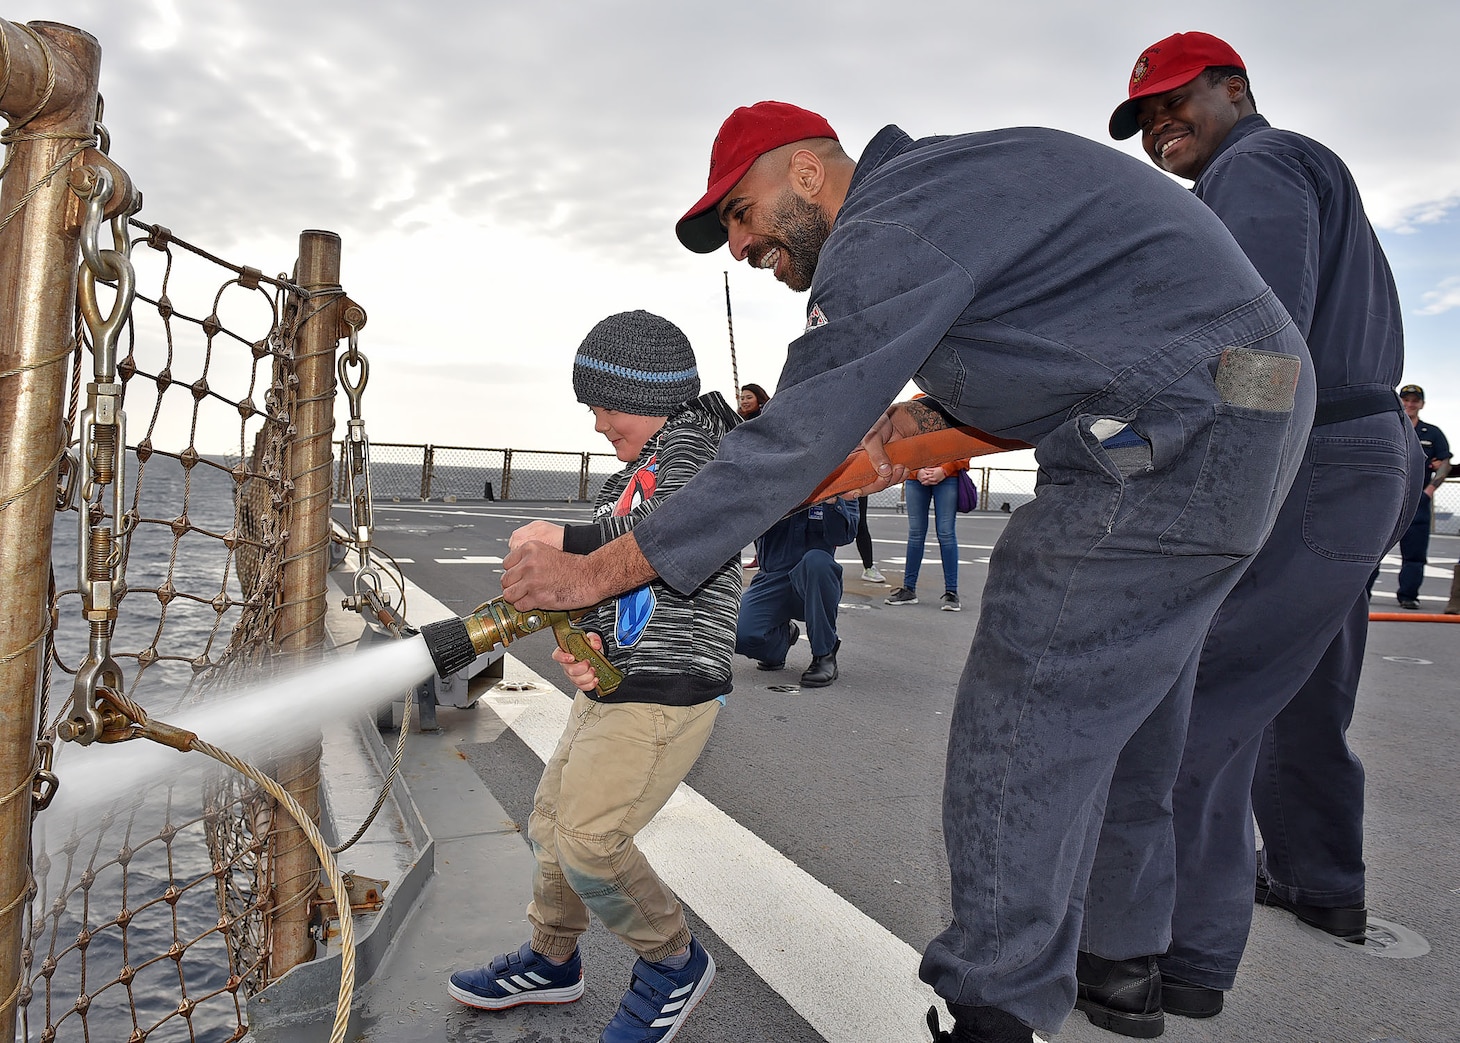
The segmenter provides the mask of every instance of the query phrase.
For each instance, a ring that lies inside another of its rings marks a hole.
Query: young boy
[[[658,581],[595,607],[582,622],[592,642],[625,677],[610,697],[597,692],[590,666],[559,650],[554,655],[578,690],[568,726],[543,772],[527,831],[537,864],[528,914],[533,937],[516,952],[499,956],[483,967],[451,975],[449,995],[470,1006],[496,1011],[521,1004],[570,1002],[584,994],[577,939],[588,926],[590,911],[638,953],[630,987],[599,1043],[663,1043],[673,1038],[714,977],[714,961],[689,932],[681,905],[635,845],[635,836],[665,804],[701,753],[731,682],[731,662],[741,586],[738,554],[698,590],[684,596]],[[719,393],[702,395],[691,345],[676,325],[642,310],[612,315],[594,326],[574,357],[573,384],[577,399],[591,408],[596,425],[628,467],[605,482],[589,524],[561,526],[537,520],[513,532],[511,546],[534,540],[584,555],[629,530],[714,456],[721,438],[738,420]]]

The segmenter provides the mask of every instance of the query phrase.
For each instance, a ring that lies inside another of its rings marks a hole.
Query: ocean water
[[[39,1039],[49,1023],[57,1040],[124,1040],[144,1032],[148,1040],[224,1041],[235,1037],[245,998],[230,991],[240,971],[218,926],[219,899],[203,821],[205,791],[226,769],[204,756],[137,739],[117,744],[59,744],[54,767],[60,783],[55,800],[37,819],[35,857],[38,894],[33,909],[34,969],[41,972],[24,1013],[26,1037]],[[242,612],[237,568],[219,537],[234,526],[234,481],[228,471],[200,464],[187,473],[177,461],[154,455],[142,469],[129,460],[129,487],[141,487],[136,507],[141,519],[131,542],[126,584],[111,645],[127,692],[154,718],[176,725],[255,765],[304,749],[326,722],[370,712],[430,675],[435,670],[422,638],[386,643],[305,669],[259,677],[236,676],[205,690],[195,684],[195,664],[217,663]],[[60,515],[52,549],[58,589],[57,657],[73,671],[88,651],[88,635],[75,586],[76,515]],[[74,678],[55,669],[49,719],[62,712]]]
[[[143,742],[108,745],[58,744],[54,768],[60,783],[52,806],[37,816],[33,859],[39,892],[32,906],[33,992],[21,1015],[24,1039],[40,1039],[48,1023],[59,1040],[126,1040],[140,1030],[151,1040],[223,1041],[233,1037],[243,999],[229,994],[230,953],[217,927],[219,904],[201,816],[205,785],[216,773],[212,761]],[[240,598],[239,582],[222,543],[184,525],[222,534],[233,525],[234,482],[227,472],[200,464],[187,473],[178,462],[155,454],[142,467],[128,459],[128,507],[140,474],[139,525],[131,541],[127,593],[122,599],[111,644],[128,693],[155,717],[168,720],[196,702],[193,661],[218,661],[241,610],[218,612],[212,603],[221,593]],[[87,654],[88,636],[76,580],[77,514],[58,514],[52,554],[57,590],[56,658],[73,672]],[[53,666],[48,716],[53,720],[64,708],[75,678]],[[135,771],[132,765],[163,752],[161,770]],[[196,1002],[186,1018],[178,1010]],[[185,510],[187,522],[172,529]]]

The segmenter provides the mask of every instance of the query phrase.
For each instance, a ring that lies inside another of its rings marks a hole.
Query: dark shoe
[[[1224,995],[1222,990],[1187,982],[1163,973],[1161,985],[1161,1005],[1165,1013],[1191,1018],[1206,1018],[1214,1016],[1222,1010]]]
[[[936,1007],[929,1007],[927,1022],[932,1033],[933,1043],[1033,1043],[1033,1031],[1012,1015],[994,1007],[968,1007],[953,1005],[952,1009],[956,1023],[951,1031],[941,1031]]]
[[[499,955],[484,967],[452,973],[448,985],[448,994],[463,1004],[480,1009],[499,1010],[525,1004],[551,1004],[572,1002],[580,998],[584,990],[580,955],[576,949],[567,963],[555,964],[530,948],[527,942],[517,952]]]
[[[757,661],[757,669],[765,671],[775,671],[783,669],[785,665],[784,657],[778,661]],[[796,643],[800,635],[800,630],[796,623],[793,621],[789,623],[790,633],[788,644],[788,649]]]
[[[1123,1035],[1146,1039],[1158,1037],[1164,1032],[1161,974],[1154,955],[1118,960],[1108,960],[1080,950],[1077,959],[1078,990],[1076,1008],[1085,1012],[1090,1022],[1098,1027]]]
[[[667,1043],[677,1035],[685,1020],[707,991],[715,975],[715,962],[695,938],[690,938],[690,960],[684,968],[676,969],[638,959],[633,966],[630,988],[625,994],[617,1011],[602,1033],[599,1043]]]
[[[1271,890],[1268,878],[1259,870],[1256,882],[1254,902],[1258,905],[1278,907],[1292,913],[1298,920],[1348,942],[1361,943],[1365,940],[1368,920],[1366,907],[1362,905],[1335,907],[1310,905],[1287,901]]]
[[[1421,606],[1416,598],[1409,598],[1401,596],[1398,600],[1399,607],[1403,609],[1416,610]]]
[[[930,1007],[926,1016],[927,1023],[932,1034],[932,1043],[952,1043],[952,1036],[950,1032],[941,1030],[940,1021],[936,1007]]]
[[[952,591],[945,591],[940,600],[940,610],[955,612],[961,611],[961,604],[957,593]]]
[[[808,669],[801,675],[800,681],[801,687],[814,688],[829,686],[839,675],[836,658],[840,645],[839,639],[832,651],[826,655],[814,656]]]
[[[900,587],[895,590],[884,600],[884,604],[894,606],[914,605],[919,602],[914,591],[906,587]]]

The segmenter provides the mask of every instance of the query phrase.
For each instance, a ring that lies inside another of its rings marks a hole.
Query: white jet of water
[[[305,750],[318,738],[322,726],[371,712],[387,702],[401,697],[436,671],[424,639],[418,635],[334,657],[296,673],[233,691],[200,705],[183,707],[158,719],[189,731],[225,751],[252,763]],[[184,753],[142,738],[114,744],[97,743],[84,747],[64,743],[59,747],[55,769],[60,784],[52,808],[72,811],[110,801],[138,787],[166,779],[176,780],[181,772],[218,764],[199,752]]]

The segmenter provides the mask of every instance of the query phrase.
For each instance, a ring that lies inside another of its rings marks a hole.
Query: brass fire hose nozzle
[[[445,677],[466,667],[478,656],[498,646],[505,646],[518,637],[551,628],[558,645],[577,659],[591,663],[597,678],[599,693],[606,695],[612,693],[622,680],[622,675],[588,641],[584,632],[573,625],[582,612],[519,610],[499,597],[480,606],[466,617],[445,619],[422,627],[421,631],[439,675]]]

